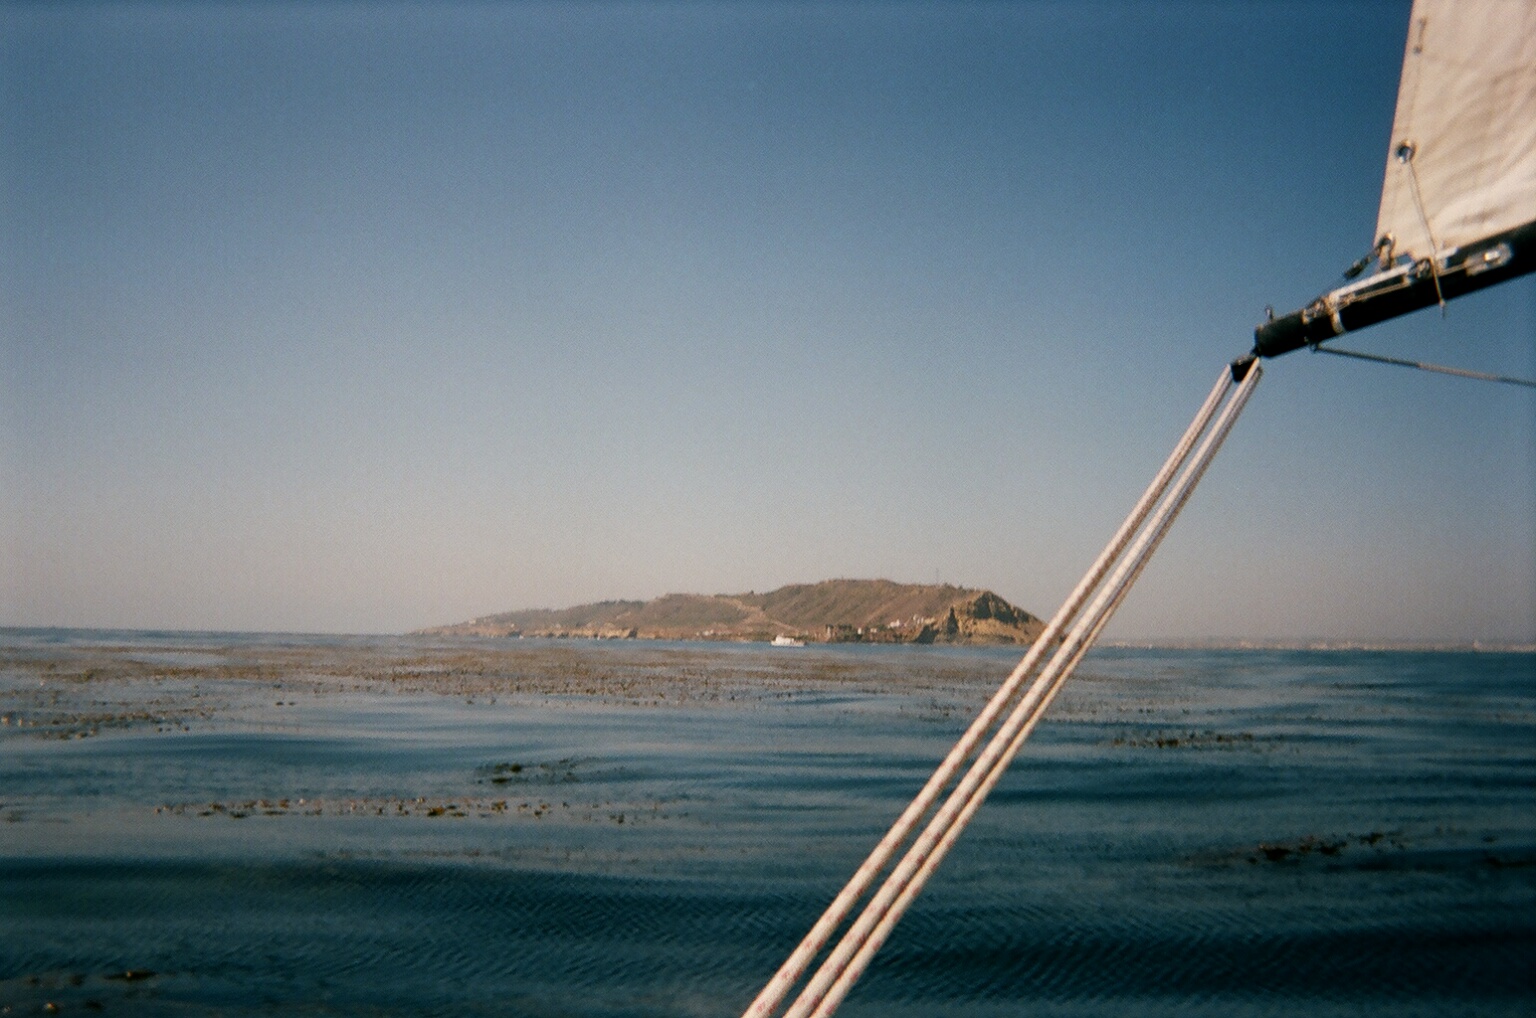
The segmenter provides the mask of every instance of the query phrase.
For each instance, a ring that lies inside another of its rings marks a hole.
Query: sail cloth
[[[1360,280],[1323,295],[1299,311],[1258,326],[1254,352],[1269,358],[1536,270],[1536,0],[1415,0],[1412,8],[1375,237],[1376,270]]]
[[[1443,254],[1536,220],[1536,3],[1531,0],[1416,0],[1412,11],[1376,233],[1393,246],[1383,253],[1418,261]]]

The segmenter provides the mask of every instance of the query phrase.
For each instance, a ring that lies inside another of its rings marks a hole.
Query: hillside
[[[419,630],[418,635],[455,636],[519,636],[764,641],[783,635],[816,642],[943,643],[1029,643],[1044,629],[1042,621],[989,591],[942,585],[901,584],[886,580],[833,580],[782,587],[771,592],[728,595],[669,594],[650,601],[606,601],[563,609],[540,609],[500,613],[461,623]]]

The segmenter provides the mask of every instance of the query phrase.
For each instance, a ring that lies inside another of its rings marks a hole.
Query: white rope
[[[905,867],[899,866],[886,883],[896,886],[894,900],[878,910],[879,896],[866,907],[866,913],[878,912],[876,924],[811,1013],[815,1018],[825,1018],[833,1013],[970,820],[1010,764],[1059,691],[1138,578],[1221,445],[1257,381],[1259,369],[1254,365],[1166,500],[1149,521],[1095,599],[988,746],[902,863],[913,860],[910,875],[898,880]],[[856,926],[846,936],[853,937]]]
[[[1125,596],[1182,507],[1236,419],[1262,371],[1251,361],[1235,396],[1228,400],[1235,372],[1225,370],[1179,443],[1119,530],[1043,632],[907,809],[745,1013],[744,1018],[763,1018],[771,1014],[857,900],[906,838],[1030,675],[1035,676],[1028,690],[950,795],[783,1017],[828,1016],[834,1011],[1000,777],[1062,685]],[[1054,649],[1050,661],[1040,670],[1039,660]],[[1197,453],[1190,452],[1204,434]],[[1086,615],[1078,617],[1092,596]]]
[[[1144,527],[1072,631],[946,803],[845,938],[856,952],[810,1013],[820,1018],[832,1013],[921,888],[1012,759],[1066,679],[1129,590],[1130,586],[1162,539],[1216,451],[1255,381],[1251,375],[1223,412],[1168,497]],[[801,997],[808,999],[816,989],[815,980]],[[835,965],[836,951],[824,966]],[[794,1008],[784,1018],[798,1018]]]
[[[772,1013],[853,906],[919,822],[1010,701],[1041,658],[1057,641],[1166,489],[1233,384],[1230,371],[1224,368],[1202,407],[1125,522],[1017,666],[892,827],[746,1011],[742,1018],[765,1018]]]

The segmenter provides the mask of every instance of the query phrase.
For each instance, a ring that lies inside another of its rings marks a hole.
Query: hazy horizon
[[[8,4],[0,16],[0,626],[389,634],[523,608],[775,588],[843,576],[985,588],[1048,619],[1130,508],[1226,362],[1247,351],[1266,304],[1284,314],[1325,290],[1370,246],[1407,25],[1408,3],[1144,4],[1001,4]],[[1536,400],[1528,391],[1296,353],[1271,362],[1246,414],[1105,639],[1261,639],[1536,644]],[[1536,377],[1536,276],[1346,338],[1353,349]]]

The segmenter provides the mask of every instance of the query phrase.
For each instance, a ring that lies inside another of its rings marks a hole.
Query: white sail
[[[1394,258],[1441,258],[1461,247],[1536,220],[1536,0],[1414,0],[1375,236],[1391,240],[1381,253]]]
[[[1261,323],[1255,330],[1254,354],[1270,358],[1430,306],[1536,271],[1536,0],[1414,0],[1377,224],[1377,270],[1322,295],[1296,312]],[[1345,275],[1351,279],[1367,266],[1364,258]]]

